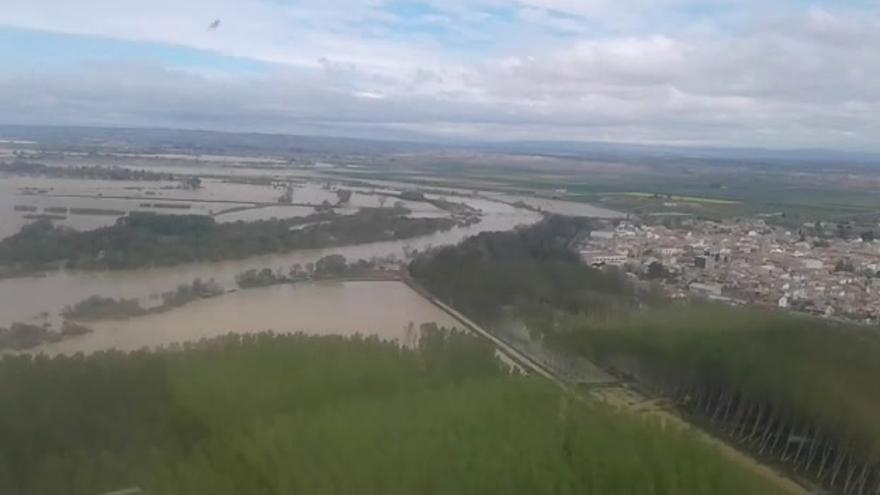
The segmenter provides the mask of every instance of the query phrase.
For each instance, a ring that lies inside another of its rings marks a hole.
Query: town
[[[852,234],[844,226],[819,222],[794,229],[771,225],[762,219],[727,219],[719,222],[686,218],[660,225],[628,220],[605,224],[602,230],[594,230],[582,244],[580,252],[585,262],[597,266],[617,266],[642,279],[660,281],[674,298],[700,297],[731,304],[746,304],[763,307],[776,307],[818,315],[867,322],[877,322],[880,310],[880,242],[876,241],[872,230]]]

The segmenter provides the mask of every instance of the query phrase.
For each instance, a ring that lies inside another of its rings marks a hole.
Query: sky
[[[335,135],[396,139],[573,141],[880,151],[880,0],[521,0],[137,0],[0,0],[0,123],[158,127]]]

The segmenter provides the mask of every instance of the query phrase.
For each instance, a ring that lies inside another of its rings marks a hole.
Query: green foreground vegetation
[[[21,494],[93,494],[138,486],[147,493],[176,494],[397,493],[760,494],[774,491],[691,433],[570,398],[546,380],[504,372],[488,345],[471,336],[425,328],[418,350],[406,350],[376,339],[264,335],[244,337],[231,336],[175,350],[126,354],[107,352],[85,357],[6,357],[0,363],[0,493]]]
[[[441,248],[414,261],[409,269],[415,278],[442,299],[490,327],[501,316],[514,316],[525,322],[535,339],[562,354],[584,356],[623,377],[635,379],[644,389],[673,400],[679,408],[725,437],[843,494],[880,492],[880,399],[880,333],[877,328],[835,322],[781,312],[755,310],[697,303],[672,304],[650,289],[639,289],[620,279],[618,272],[590,269],[563,248],[587,223],[558,217],[514,233],[491,233],[470,239],[455,247]]]
[[[660,380],[673,379],[680,384],[714,397],[705,399],[723,408],[725,390],[735,389],[741,396],[772,405],[776,414],[796,416],[798,422],[815,425],[864,459],[880,459],[880,388],[876,385],[880,372],[880,333],[876,329],[825,321],[805,316],[711,305],[689,305],[685,308],[674,306],[625,317],[598,321],[585,318],[573,323],[572,331],[558,339],[560,345],[608,363],[637,360],[638,367],[619,365],[620,369],[644,376],[643,380],[662,387]]]
[[[56,263],[79,269],[122,269],[173,265],[190,262],[240,259],[255,255],[415,237],[450,228],[456,223],[448,218],[407,218],[408,210],[397,208],[360,209],[356,214],[341,216],[328,211],[301,218],[264,220],[252,222],[217,223],[211,217],[192,215],[164,215],[148,213],[132,213],[122,218],[113,226],[82,232],[57,227],[46,221],[39,221],[26,226],[17,234],[0,241],[0,272],[20,273],[27,269],[40,269]]]

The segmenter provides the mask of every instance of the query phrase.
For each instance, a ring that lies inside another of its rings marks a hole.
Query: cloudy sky
[[[149,126],[373,136],[485,140],[563,140],[880,150],[880,0],[521,0],[137,0],[0,0],[0,123],[24,123]]]

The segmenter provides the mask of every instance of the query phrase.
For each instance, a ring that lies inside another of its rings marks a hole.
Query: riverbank
[[[301,332],[314,335],[372,336],[395,341],[405,346],[414,346],[419,326],[426,322],[449,328],[459,326],[456,321],[402,283],[395,281],[337,281],[333,280],[282,284],[229,292],[219,296],[195,301],[173,310],[123,319],[91,322],[92,333],[33,348],[28,353],[54,355],[61,354],[70,355],[80,352],[87,354],[110,350],[133,351],[138,349],[188,345],[202,340],[232,333],[252,334],[270,330],[279,333]]]
[[[105,271],[93,271],[56,269],[45,273],[0,280],[0,326],[8,326],[15,322],[43,323],[47,321],[57,327],[61,324],[59,313],[67,306],[75,304],[91,294],[105,297],[147,300],[154,295],[174,290],[181,284],[188,284],[198,278],[205,280],[212,278],[225,287],[234,287],[237,275],[247,270],[268,268],[276,272],[287,273],[293,265],[305,266],[331,254],[340,254],[351,260],[378,258],[404,259],[408,254],[438,246],[454,244],[467,237],[486,231],[501,231],[536,222],[541,217],[530,212],[492,203],[495,208],[482,207],[484,213],[477,224],[461,226],[412,238],[318,249],[309,249],[255,256],[240,260],[189,263],[172,267]]]

